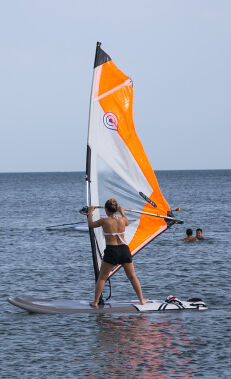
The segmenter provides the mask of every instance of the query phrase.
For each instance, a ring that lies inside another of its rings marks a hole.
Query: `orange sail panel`
[[[161,192],[154,172],[136,132],[133,120],[133,87],[131,79],[118,69],[107,54],[99,46],[101,61],[95,65],[92,90],[88,142],[88,148],[90,152],[88,159],[88,173],[89,179],[88,202],[96,206],[104,204],[109,197],[116,197],[121,206],[155,214],[166,216],[171,210]],[[125,238],[133,255],[159,234],[166,230],[168,226],[165,219],[146,215],[136,215],[132,214],[130,223],[126,229]],[[105,247],[105,243],[101,228],[94,230],[95,243],[99,252],[99,256],[103,256],[103,251]],[[140,196],[140,192],[144,193],[155,204],[155,208]],[[94,219],[98,219],[102,215],[98,209],[94,214]],[[110,273],[117,271],[118,267]]]

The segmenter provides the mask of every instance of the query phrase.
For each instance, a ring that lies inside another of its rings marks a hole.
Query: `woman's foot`
[[[140,301],[141,305],[143,305],[149,301],[149,299],[142,299],[144,300]]]
[[[98,303],[96,302],[91,302],[88,304],[92,307],[97,307],[98,305]]]

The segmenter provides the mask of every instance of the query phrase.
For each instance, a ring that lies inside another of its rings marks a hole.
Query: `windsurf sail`
[[[115,197],[120,205],[126,208],[134,208],[142,212],[165,216],[174,217],[168,204],[161,192],[154,172],[136,132],[133,120],[133,81],[115,65],[108,54],[101,49],[101,43],[98,42],[96,48],[90,106],[86,168],[87,198],[87,205],[103,206],[108,198]],[[125,238],[133,256],[152,240],[173,224],[175,220],[170,221],[164,218],[153,217],[146,214],[136,214],[133,220],[126,229]],[[103,235],[102,228],[89,229],[92,250],[92,254],[96,280],[97,280],[105,247],[105,240]],[[104,216],[102,209],[96,208],[93,214],[94,221]],[[111,277],[121,266],[117,265],[110,274]]]

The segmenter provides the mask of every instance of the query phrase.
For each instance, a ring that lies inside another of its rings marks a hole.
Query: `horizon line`
[[[62,173],[85,173],[85,169],[84,171],[77,171],[72,170],[68,171],[6,171],[0,172],[0,174],[34,174],[57,173],[55,174]],[[215,169],[159,169],[153,170],[154,172],[165,171],[226,171],[231,170],[231,168],[219,168]]]

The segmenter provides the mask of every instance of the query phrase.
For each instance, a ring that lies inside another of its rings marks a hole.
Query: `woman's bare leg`
[[[134,267],[133,263],[126,263],[122,265],[124,266],[123,267],[127,276],[131,283],[136,293],[139,300],[142,305],[146,303],[149,300],[143,298],[142,291],[139,280],[138,279],[135,273]]]
[[[113,268],[114,266],[111,264],[107,263],[103,261],[101,265],[100,271],[98,279],[96,283],[95,292],[95,297],[94,302],[91,302],[90,305],[94,307],[97,307],[101,293],[102,293],[105,283],[105,282],[108,278],[109,274]]]

